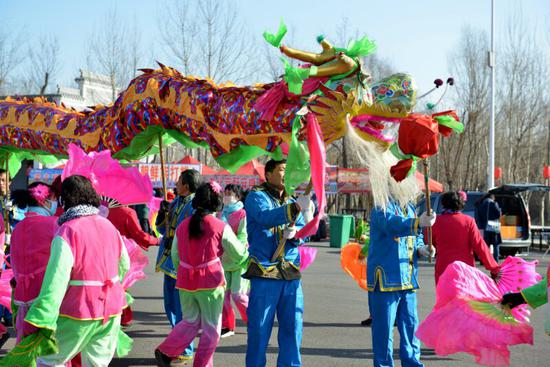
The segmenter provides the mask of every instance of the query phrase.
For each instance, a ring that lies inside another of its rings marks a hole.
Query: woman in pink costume
[[[236,266],[229,264],[223,264],[226,282],[226,291],[224,301],[222,317],[222,325],[221,338],[234,335],[236,323],[236,318],[231,303],[232,299],[242,318],[243,322],[247,323],[247,314],[246,314],[248,303],[249,281],[241,277],[246,269],[242,266]],[[241,242],[248,248],[246,222],[246,213],[244,209],[243,198],[243,188],[238,185],[230,184],[225,187],[223,201],[224,206],[218,217],[228,224]]]
[[[18,344],[23,336],[33,333],[37,329],[24,321],[27,312],[40,291],[50,254],[51,243],[57,228],[57,217],[53,216],[57,209],[57,201],[50,186],[44,183],[37,182],[30,185],[28,189],[14,192],[13,201],[19,208],[23,209],[27,208],[25,218],[15,226],[11,239],[11,262],[15,280],[15,287],[13,291],[13,303],[17,307],[15,325]]]
[[[83,366],[107,367],[116,352],[120,356],[128,352],[131,347],[131,341],[120,329],[120,316],[123,308],[126,304],[125,294],[121,282],[129,267],[129,258],[119,232],[107,219],[98,215],[100,199],[89,180],[82,176],[75,175],[67,178],[62,182],[61,202],[65,211],[58,220],[59,227],[51,244],[50,255],[39,294],[30,307],[24,320],[39,329],[38,333],[43,333],[49,330],[53,332],[58,349],[56,354],[41,356],[37,361],[38,366],[63,366],[80,352]]]
[[[212,182],[199,186],[192,203],[195,212],[191,217],[183,221],[177,228],[172,249],[172,258],[177,269],[176,286],[179,290],[183,316],[182,321],[177,324],[165,340],[154,352],[158,367],[170,367],[171,360],[179,356],[198,334],[200,328],[202,333],[194,359],[193,367],[213,367],[213,355],[220,339],[221,319],[226,284],[222,262],[227,266],[241,266],[248,257],[246,246],[236,237],[230,226],[215,217],[215,213],[222,208],[222,189],[219,184]]]
[[[492,256],[477,227],[474,219],[460,212],[464,208],[465,196],[466,194],[462,192],[448,192],[443,194],[441,200],[443,208],[443,214],[438,216],[437,220],[432,228],[432,237],[433,243],[437,251],[437,257],[435,267],[435,278],[436,284],[448,265],[456,261],[461,261],[471,266],[475,267],[475,259],[474,255],[475,253],[484,265],[486,269],[490,271],[493,278],[497,276],[499,271],[499,266]]]

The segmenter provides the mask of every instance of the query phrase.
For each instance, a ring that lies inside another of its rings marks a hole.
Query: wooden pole
[[[10,194],[9,189],[10,183],[9,162],[9,158],[10,154],[8,152],[6,156],[5,167],[6,172],[5,191],[5,206],[7,206],[10,199]],[[7,245],[9,240],[8,236],[11,232],[11,230],[9,220],[9,211],[5,207],[4,213],[5,229],[6,239],[6,243]]]
[[[285,244],[286,244],[286,239],[282,241],[281,242],[272,256],[271,261],[272,262],[273,262],[283,253]],[[311,192],[313,188],[313,183],[311,179],[304,193],[304,195],[309,195]],[[290,226],[294,226],[295,222],[294,221],[290,223]]]
[[[425,192],[426,208],[427,215],[430,216],[431,214],[431,202],[429,184],[429,165],[426,159],[423,160],[424,172]],[[432,243],[432,227],[427,227],[428,242],[429,250],[429,254],[428,259],[431,264],[432,261],[432,256],[431,256],[433,244]]]
[[[161,176],[163,191],[163,197],[166,202],[168,197],[167,194],[167,188],[165,170],[165,166],[163,150],[162,134],[159,134],[159,153],[161,168]],[[165,227],[166,233],[165,231],[166,236],[169,236],[170,223],[169,222],[169,212],[170,211],[166,210],[165,215]]]

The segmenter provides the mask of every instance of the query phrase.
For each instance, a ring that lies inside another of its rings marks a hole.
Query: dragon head
[[[395,141],[400,120],[408,115],[413,109],[416,99],[416,87],[410,75],[404,74],[394,74],[377,82],[370,88],[345,88],[341,85],[334,89],[321,86],[322,95],[314,96],[308,106],[316,115],[324,135],[325,143],[329,144],[345,135],[351,127],[357,135],[366,141],[377,143],[381,147],[387,149]]]

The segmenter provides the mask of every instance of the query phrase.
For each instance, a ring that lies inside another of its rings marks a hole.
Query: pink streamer
[[[318,202],[319,207],[318,214],[297,233],[297,238],[304,238],[312,235],[316,233],[318,228],[321,217],[324,212],[326,203],[325,190],[326,154],[322,131],[314,114],[310,112],[306,115],[307,129],[307,141],[310,154],[311,166],[311,175],[313,186]]]

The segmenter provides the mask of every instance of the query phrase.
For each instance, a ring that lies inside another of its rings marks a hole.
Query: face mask
[[[48,210],[51,215],[54,215],[56,213],[58,204],[57,201],[49,200],[48,200],[51,206],[50,207]]]
[[[231,195],[232,196],[224,196],[223,199],[223,204],[226,205],[230,205],[236,203],[238,201],[235,197]]]

